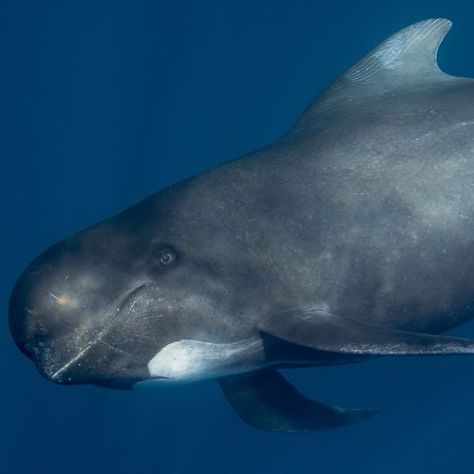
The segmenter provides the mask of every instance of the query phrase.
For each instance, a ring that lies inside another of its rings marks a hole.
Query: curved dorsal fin
[[[368,54],[345,73],[343,77],[351,82],[360,83],[370,83],[385,79],[391,82],[397,80],[421,80],[434,75],[444,74],[439,68],[437,62],[437,54],[439,46],[452,26],[452,22],[446,19],[430,19],[412,25],[391,36]]]
[[[437,63],[437,53],[440,45],[452,25],[451,21],[444,19],[428,19],[407,27],[396,33],[383,42],[348,70],[332,84],[323,93],[303,114],[293,130],[300,131],[317,123],[322,115],[330,114],[335,111],[343,109],[367,100],[371,96],[381,95],[388,91],[397,90],[401,92],[416,84],[428,83],[432,84],[438,81],[452,79],[453,77],[441,71]]]

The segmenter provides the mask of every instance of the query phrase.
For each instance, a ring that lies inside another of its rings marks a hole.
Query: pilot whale
[[[447,19],[430,19],[405,28],[387,39],[330,85],[304,113],[289,133],[273,144],[162,190],[120,213],[51,246],[27,267],[12,290],[9,308],[9,327],[16,344],[44,376],[59,384],[91,384],[124,389],[167,381],[217,380],[230,404],[243,420],[256,428],[273,431],[309,431],[337,427],[371,416],[374,410],[342,409],[308,399],[285,380],[278,369],[362,362],[378,356],[474,354],[474,341],[439,334],[474,317],[474,175],[474,80],[444,74],[437,65],[437,49],[452,25]]]

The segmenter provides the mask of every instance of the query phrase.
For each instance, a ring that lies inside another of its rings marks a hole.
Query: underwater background
[[[474,357],[388,358],[351,366],[285,371],[289,379],[306,394],[322,401],[347,407],[377,407],[382,412],[369,420],[333,431],[310,434],[276,434],[257,431],[242,423],[226,403],[215,382],[130,392],[114,391],[88,386],[59,387],[43,379],[14,345],[7,330],[8,295],[21,270],[43,249],[58,240],[115,213],[167,185],[271,142],[288,131],[303,110],[331,81],[386,37],[413,22],[432,17],[448,17],[455,25],[440,49],[440,66],[454,75],[474,76],[474,3],[467,1],[301,1],[64,1],[4,0],[0,2],[0,209],[0,300],[2,311],[0,331],[0,472],[6,474],[49,473],[283,473],[474,473]],[[474,338],[474,323],[455,330],[454,334]]]

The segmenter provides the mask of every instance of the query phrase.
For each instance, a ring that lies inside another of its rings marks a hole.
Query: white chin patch
[[[206,342],[194,340],[181,340],[168,344],[155,355],[148,363],[148,369],[151,378],[176,381],[193,381],[212,378],[245,371],[255,367],[263,354],[263,346],[260,338],[251,338],[228,344]]]

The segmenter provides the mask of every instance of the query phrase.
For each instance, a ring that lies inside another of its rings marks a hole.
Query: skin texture
[[[345,363],[378,354],[442,353],[473,352],[469,342],[454,343],[441,338],[428,350],[429,341],[406,338],[396,330],[437,335],[472,317],[474,266],[474,82],[441,73],[436,64],[436,50],[451,24],[446,20],[429,20],[403,30],[385,42],[339,79],[307,110],[291,132],[275,144],[167,188],[111,218],[53,246],[28,266],[13,291],[10,307],[10,327],[17,344],[32,359],[43,374],[59,383],[92,383],[123,388],[149,378],[218,378],[273,367]],[[268,400],[268,384],[280,385],[289,398],[292,391],[272,372],[265,372],[266,384],[246,377],[243,391],[232,382],[223,382],[223,391],[236,407],[245,406],[247,421],[271,429],[311,429],[312,423],[300,419],[306,407],[317,414],[320,405],[300,401],[280,420],[284,396],[274,404],[271,425],[261,415]],[[328,413],[325,406],[321,426],[345,424],[340,410]],[[258,392],[259,412],[249,415],[247,398],[249,385]],[[163,253],[171,255],[171,263],[161,264]],[[291,426],[292,413],[298,413],[298,423]],[[359,412],[352,419],[367,417]]]

